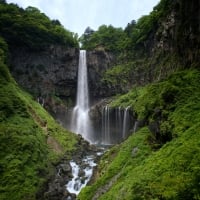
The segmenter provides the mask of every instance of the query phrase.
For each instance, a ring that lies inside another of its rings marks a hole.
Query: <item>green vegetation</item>
[[[62,45],[68,47],[78,47],[77,35],[67,30],[62,26],[58,20],[50,20],[45,14],[40,12],[41,11],[34,7],[29,7],[25,9],[20,8],[14,4],[8,4],[0,2],[0,34],[7,42],[7,43],[13,47],[18,46],[24,46],[33,49],[37,50],[53,44],[57,44]]]
[[[88,27],[85,32],[80,39],[83,48],[89,50],[97,48],[102,47],[106,50],[111,51],[115,53],[122,54],[126,57],[126,60],[138,56],[144,56],[145,51],[146,47],[146,41],[152,33],[156,31],[160,22],[162,18],[166,16],[170,10],[170,7],[172,3],[170,0],[162,0],[154,9],[149,15],[142,16],[138,21],[132,20],[132,22],[127,24],[126,28],[124,30],[120,28],[116,28],[110,25],[110,26],[103,25],[99,27],[97,31],[94,31]]]
[[[120,92],[129,92],[123,95],[118,94],[110,105],[114,107],[121,106],[125,107],[130,106],[139,121],[143,121],[145,125],[121,144],[116,145],[105,153],[100,162],[94,183],[82,190],[78,198],[82,200],[92,199],[105,200],[118,199],[122,200],[159,199],[165,200],[180,199],[200,199],[200,111],[200,71],[191,67],[199,66],[199,32],[197,19],[193,15],[192,3],[184,3],[184,1],[162,0],[148,16],[143,16],[137,22],[133,20],[125,29],[102,25],[96,32],[89,28],[80,39],[83,48],[90,50],[98,48],[110,51],[118,57],[118,64],[107,70],[103,76],[102,83],[106,84]],[[8,4],[4,1],[0,1],[0,145],[0,199],[32,200],[36,199],[36,194],[41,188],[53,170],[53,165],[63,156],[69,158],[77,142],[76,136],[61,128],[53,119],[40,105],[36,103],[30,95],[20,89],[10,74],[7,66],[9,50],[16,46],[29,48],[33,50],[39,50],[54,44],[70,47],[78,47],[77,35],[64,29],[58,20],[51,20],[36,8],[30,7],[23,9],[14,4]],[[163,36],[164,26],[160,26],[171,10],[177,11],[179,21],[168,39],[170,44],[169,48],[158,48],[154,43],[158,44]],[[55,97],[53,101],[57,103],[61,100]],[[43,66],[37,65],[38,70],[42,70]],[[151,82],[155,82],[145,86],[144,85]]]
[[[115,52],[113,53],[118,53],[123,49],[126,44],[127,37],[122,28],[116,28],[110,25],[111,26],[101,25],[97,31],[95,31],[85,32],[80,39],[80,41],[82,44],[82,48],[84,49],[91,50],[97,48],[103,47],[105,50]]]
[[[41,188],[47,179],[53,171],[53,163],[55,164],[59,159],[65,155],[69,158],[71,153],[75,148],[77,141],[76,136],[73,134],[68,132],[58,125],[50,115],[37,103],[33,99],[30,95],[20,89],[11,76],[7,67],[5,64],[6,58],[3,48],[0,48],[0,54],[5,56],[0,56],[0,135],[0,199],[3,200],[12,199],[19,200],[36,199],[36,194]],[[6,46],[4,41],[0,38],[0,44]],[[50,137],[53,142],[48,142]]]
[[[170,76],[164,81],[139,88],[134,89],[125,95],[118,97],[112,102],[112,106],[131,106],[138,116],[138,120],[145,120],[147,125],[132,135],[123,143],[110,149],[103,157],[98,168],[98,176],[94,184],[83,189],[78,198],[88,200],[95,196],[100,200],[123,199],[129,200],[138,199],[200,199],[200,190],[199,186],[200,180],[200,124],[199,120],[200,116],[200,91],[199,87],[200,81],[200,71],[191,69],[178,72]],[[156,122],[159,124],[157,133],[151,129],[151,125]]]
[[[155,6],[152,12],[148,15],[142,16],[137,22],[134,20],[127,24],[124,30],[110,26],[103,25],[96,31],[94,31],[88,27],[80,39],[83,48],[89,50],[101,48],[111,52],[116,56],[116,65],[106,71],[101,82],[109,88],[113,88],[116,94],[123,92],[124,93],[131,89],[133,85],[144,85],[150,82],[160,80],[167,75],[185,66],[182,62],[184,60],[178,56],[180,56],[178,49],[176,47],[176,38],[178,34],[175,30],[166,40],[163,35],[169,29],[166,29],[168,23],[167,20],[171,15],[171,10],[178,9],[175,2],[170,0],[161,0],[159,4]],[[173,42],[175,44],[173,50],[170,50],[170,46]],[[167,43],[166,44],[162,46],[163,43]],[[173,38],[171,38],[173,34]]]
[[[137,22],[134,20],[128,24],[124,31],[125,37],[123,45],[118,46],[118,64],[107,70],[103,77],[102,82],[117,91],[110,106],[116,107],[121,106],[125,107],[130,106],[137,117],[138,122],[143,122],[144,126],[122,143],[113,147],[105,154],[100,162],[94,183],[83,189],[78,197],[81,200],[93,199],[104,200],[109,200],[118,199],[122,200],[159,199],[165,200],[180,199],[200,199],[200,120],[200,94],[199,47],[198,14],[199,10],[195,8],[196,4],[191,2],[166,0],[161,0],[160,2],[148,16],[142,16]],[[97,48],[95,41],[103,39],[105,32],[100,35],[98,31],[88,34],[84,44],[86,48]],[[120,95],[120,91],[127,92],[124,95]],[[100,46],[107,48],[108,44]],[[191,34],[193,35],[193,39],[189,38]],[[189,26],[192,33],[188,32]],[[121,39],[117,38],[120,45]]]

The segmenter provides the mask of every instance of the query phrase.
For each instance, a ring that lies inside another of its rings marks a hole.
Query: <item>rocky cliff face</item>
[[[200,3],[198,0],[186,1],[180,0],[176,0],[171,3],[170,10],[165,18],[160,20],[158,27],[156,31],[153,35],[153,37],[150,37],[148,42],[148,49],[152,55],[156,53],[159,50],[166,54],[171,54],[179,56],[179,61],[183,66],[188,67],[191,65],[197,65],[200,61],[200,54],[199,50],[200,46]]]
[[[57,118],[62,121],[62,119],[66,118],[65,114],[66,106],[74,106],[76,97],[77,83],[78,68],[79,54],[79,50],[74,48],[69,49],[59,46],[52,46],[42,51],[33,51],[18,47],[12,48],[10,56],[10,63],[11,71],[15,79],[21,87],[33,94],[35,98],[40,103]],[[107,95],[108,88],[103,87],[101,81],[104,72],[113,64],[115,59],[113,55],[103,50],[95,50],[93,51],[88,51],[87,56],[88,74],[90,93],[91,99],[95,101],[100,98]],[[65,105],[62,103],[65,102]]]
[[[74,97],[76,88],[75,89],[77,75],[78,57],[78,49],[66,49],[60,46],[52,46],[44,51],[32,51],[22,48],[13,48],[11,51],[11,70],[14,77],[19,84],[37,96],[46,97],[50,95],[56,95],[59,97],[67,98],[68,97]]]
[[[193,0],[189,3],[182,0],[174,0],[169,11],[167,12],[166,16],[159,20],[158,25],[150,33],[147,38],[140,47],[144,53],[142,57],[130,63],[130,66],[125,67],[130,71],[125,71],[119,74],[114,84],[101,81],[105,71],[116,64],[116,58],[111,52],[107,52],[102,48],[87,52],[87,63],[88,67],[90,96],[93,101],[119,93],[127,92],[133,85],[144,85],[151,82],[160,80],[178,69],[190,66],[192,64],[197,65],[200,61],[200,4],[198,0]],[[18,47],[12,48],[11,53],[11,71],[14,77],[20,85],[32,93],[36,97],[40,97],[39,101],[47,106],[56,112],[56,104],[59,103],[57,97],[67,102],[70,98],[71,105],[75,104],[77,81],[78,60],[79,54],[78,49],[69,49],[59,46],[51,46],[45,50],[37,52]]]
[[[123,64],[123,68],[120,72],[108,77],[109,79],[107,84],[111,84],[105,88],[113,88],[113,94],[124,93],[131,89],[135,85],[144,85],[164,79],[171,74],[178,70],[188,68],[195,67],[199,68],[200,58],[200,3],[198,0],[186,1],[182,0],[166,1],[163,0],[165,8],[162,17],[157,20],[145,40],[137,44],[132,54],[133,58],[129,64]],[[155,7],[154,14],[159,11]]]
[[[89,82],[90,94],[91,98],[95,100],[96,99],[100,99],[98,98],[109,96],[110,92],[109,93],[109,88],[105,86],[102,82],[102,78],[105,71],[111,67],[113,66],[116,61],[115,55],[110,52],[106,52],[105,50],[101,49],[97,50],[89,51],[87,52],[87,56],[88,76]]]
[[[56,113],[59,109],[63,110],[63,106],[60,102],[60,99],[64,100],[66,103],[70,101],[75,99],[76,92],[77,72],[79,52],[78,49],[72,48],[68,49],[60,46],[52,46],[41,51],[34,51],[28,50],[24,48],[18,47],[12,48],[10,58],[11,71],[15,79],[19,84],[21,86],[27,90],[42,104],[52,113]]]

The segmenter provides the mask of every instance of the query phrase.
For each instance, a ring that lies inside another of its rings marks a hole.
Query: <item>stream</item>
[[[66,188],[70,193],[78,195],[82,188],[86,186],[90,179],[93,173],[93,168],[97,165],[94,161],[94,156],[87,156],[82,160],[81,165],[79,165],[74,161],[70,161],[70,164],[72,169],[72,173],[73,177],[72,180],[67,183]]]
[[[37,199],[59,200],[76,200],[78,195],[82,189],[86,186],[91,179],[94,171],[94,169],[97,165],[98,161],[107,148],[105,147],[90,146],[85,140],[84,143],[82,150],[77,151],[72,157],[72,159],[70,160],[62,159],[55,167],[55,174],[49,181],[46,189],[41,197],[43,198],[39,198]]]
[[[97,166],[96,160],[98,160],[105,150],[103,147],[102,149],[100,149],[96,152],[91,153],[78,160],[71,160],[70,163],[72,174],[72,179],[67,182],[66,186],[66,190],[68,194],[68,197],[65,199],[68,200],[72,200],[76,199],[76,197],[85,186],[87,185],[91,178],[93,174],[94,168],[95,167]]]

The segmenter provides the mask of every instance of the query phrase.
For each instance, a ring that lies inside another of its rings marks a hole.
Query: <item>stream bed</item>
[[[62,159],[55,167],[55,174],[49,181],[47,185],[46,191],[43,193],[42,198],[37,198],[39,199],[58,200],[76,200],[78,195],[83,187],[85,187],[91,179],[93,173],[98,161],[103,153],[106,151],[106,147],[98,147],[93,145],[89,145],[86,141],[82,148],[82,150],[78,151],[73,155],[71,160]]]
[[[91,156],[87,156],[84,158],[82,160],[80,164],[78,164],[74,161],[70,161],[70,166],[71,164],[73,178],[66,184],[66,188],[68,192],[74,194],[78,195],[83,187],[85,187],[89,181],[93,173],[93,168],[97,165],[94,160],[95,158],[92,154]]]

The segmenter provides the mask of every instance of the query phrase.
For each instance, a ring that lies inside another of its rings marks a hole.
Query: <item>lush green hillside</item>
[[[74,149],[77,141],[75,135],[68,132],[59,126],[49,114],[37,103],[34,100],[30,95],[20,89],[10,74],[5,62],[6,54],[5,55],[6,43],[0,38],[0,120],[0,195],[0,199],[3,200],[13,200],[11,199],[20,200],[35,199],[38,191],[42,186],[50,175],[53,169],[52,164],[57,162],[59,158],[65,154],[70,156],[70,152]]]
[[[85,33],[81,36],[80,41],[82,43],[82,47],[83,49],[92,50],[96,48],[103,48],[108,51],[110,51],[114,53],[118,53],[118,54],[125,48],[128,39],[122,28],[116,28],[111,25],[109,26],[103,25],[99,27],[97,31],[93,31],[88,28],[86,29]]]
[[[135,199],[200,199],[200,128],[200,91],[199,87],[200,81],[200,72],[196,70],[185,70],[172,75],[164,81],[146,86],[142,88],[136,88],[127,94],[117,98],[113,101],[112,106],[131,106],[138,116],[138,120],[144,120],[146,125],[138,131],[132,135],[123,143],[114,147],[105,154],[98,168],[98,173],[96,176],[96,182],[92,185],[85,188],[78,197],[82,200],[91,199],[103,199],[107,200],[118,199],[122,200]]]

